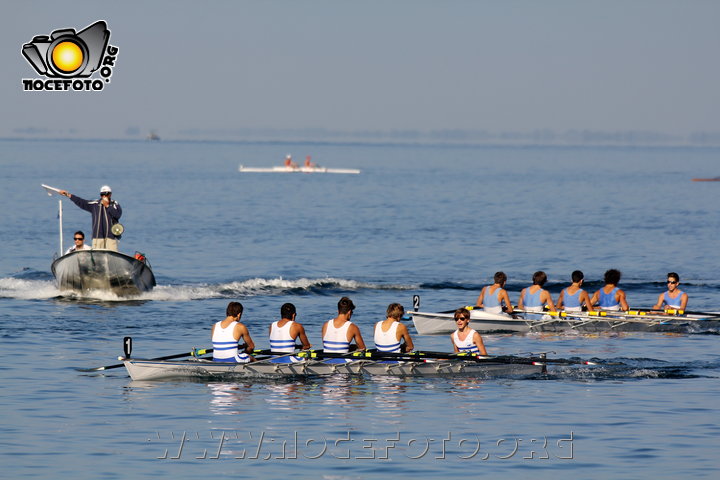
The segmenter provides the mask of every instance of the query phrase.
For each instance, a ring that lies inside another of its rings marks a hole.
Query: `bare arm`
[[[524,300],[523,300],[525,295],[526,289],[523,289],[520,294],[520,296],[517,303],[518,309],[524,309]]]
[[[321,331],[321,340],[324,339],[326,333],[327,327],[328,322],[324,322]]]
[[[312,346],[308,340],[304,327],[300,324],[294,323],[294,325],[296,332],[293,336],[295,338],[299,338],[302,345],[302,350],[309,350]]]
[[[483,287],[476,301],[476,306],[483,306],[483,303],[485,291],[487,287]]]
[[[507,293],[507,290],[503,289],[503,290],[500,294],[500,302],[501,304],[504,300],[506,306],[505,311],[508,313],[512,313],[512,303],[510,300],[510,298]],[[518,304],[518,308],[523,308],[519,306]],[[522,295],[520,295],[520,298],[522,298]]]
[[[624,310],[629,310],[629,307],[626,298],[625,292],[622,290],[618,289],[616,299],[620,304],[621,309]]]
[[[563,307],[564,293],[565,289],[562,289],[559,295],[556,306],[557,309],[562,309]],[[581,294],[581,304],[582,302],[582,292]]]
[[[592,302],[587,292],[583,290],[580,294],[579,299],[581,305],[584,303],[586,306],[588,311],[594,311],[594,309],[592,305]]]
[[[404,340],[404,344],[402,348],[403,352],[409,352],[414,350],[414,345],[410,335],[406,326],[400,323],[398,326],[397,332],[400,338],[396,340]]]
[[[689,298],[687,294],[685,293],[683,293],[681,297],[681,304],[680,308],[681,310],[685,310],[686,309]]]
[[[540,297],[541,301],[545,303],[551,312],[555,312],[556,310],[555,306],[553,302],[552,297],[548,291],[547,290],[543,290]]]
[[[475,345],[478,349],[481,355],[487,356],[488,355],[481,336],[478,332],[475,332],[473,337],[473,341]]]
[[[348,330],[348,341],[350,342],[354,339],[358,349],[361,350],[365,350],[366,346],[363,340],[362,336],[358,327],[353,323]]]
[[[664,294],[660,294],[657,300],[657,303],[651,308],[654,310],[663,310]]]
[[[241,338],[243,339],[246,346],[245,351],[246,353],[251,354],[255,347],[254,343],[250,336],[249,332],[247,328],[244,324],[238,322],[235,328],[235,336],[239,344]]]
[[[453,334],[450,335],[451,343],[452,345],[455,353],[457,353],[460,351],[455,343],[453,336]]]
[[[588,307],[593,306],[598,303],[599,299],[599,295],[600,291],[596,291],[593,295],[589,304]]]

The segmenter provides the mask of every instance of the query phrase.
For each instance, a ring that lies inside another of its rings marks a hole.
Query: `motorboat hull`
[[[58,258],[52,264],[51,269],[54,276],[59,290],[82,293],[90,291],[108,291],[120,296],[134,296],[152,290],[156,283],[154,275],[150,267],[146,262],[115,251],[94,249],[73,252]]]

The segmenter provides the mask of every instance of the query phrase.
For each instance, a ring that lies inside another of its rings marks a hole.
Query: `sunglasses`
[[[460,316],[456,318],[455,321],[462,320],[470,320],[470,318],[465,316]]]
[[[672,281],[668,280],[667,283],[670,284],[676,284],[679,282],[675,281]]]
[[[75,237],[74,239],[75,241],[80,240],[84,240],[84,238],[79,237]]]
[[[101,191],[100,196],[109,196],[112,194],[109,192],[102,192]]]

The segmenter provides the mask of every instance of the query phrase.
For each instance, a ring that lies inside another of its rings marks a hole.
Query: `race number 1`
[[[124,337],[123,341],[123,345],[124,353],[125,358],[130,358],[132,349],[132,338],[128,336],[129,337]]]

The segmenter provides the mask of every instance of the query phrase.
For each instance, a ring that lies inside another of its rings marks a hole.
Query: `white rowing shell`
[[[278,166],[266,168],[258,167],[246,167],[240,164],[239,169],[240,172],[253,173],[324,173],[347,174],[360,174],[360,169],[354,169],[332,168],[320,167],[309,167],[301,166],[296,168],[283,166]]]

